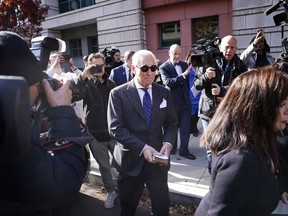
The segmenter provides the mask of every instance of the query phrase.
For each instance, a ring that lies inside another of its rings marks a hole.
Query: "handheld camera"
[[[194,67],[200,67],[211,66],[213,67],[217,58],[221,58],[223,57],[223,53],[221,52],[220,51],[218,47],[220,45],[221,41],[222,40],[218,37],[213,38],[215,39],[210,40],[202,39],[198,41],[197,40],[197,44],[194,44],[193,47],[194,49],[203,51],[200,53],[202,54],[195,54],[191,56],[191,62]]]

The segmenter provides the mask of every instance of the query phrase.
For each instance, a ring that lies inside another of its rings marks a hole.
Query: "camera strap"
[[[230,66],[231,61],[226,63],[225,68],[223,71],[224,62],[222,58],[221,60],[218,64],[218,66],[221,72],[221,86],[219,87],[223,87],[224,86],[224,82],[225,76],[230,68],[229,66]],[[232,71],[230,71],[229,84],[230,84],[232,76]]]
[[[88,144],[91,139],[92,139],[90,134],[89,136],[88,130],[86,126],[79,117],[79,123],[81,128],[81,132],[82,136],[78,137],[64,137],[60,139],[52,140],[50,140],[48,136],[48,132],[41,133],[40,136],[40,141],[42,148],[43,148],[49,151],[55,151],[65,149],[77,144],[84,147]]]

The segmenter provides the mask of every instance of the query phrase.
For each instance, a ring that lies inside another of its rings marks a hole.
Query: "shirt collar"
[[[133,79],[134,82],[137,89],[143,89],[144,87],[138,83],[137,79]],[[148,87],[145,88],[147,88],[152,88],[152,84],[151,83]]]

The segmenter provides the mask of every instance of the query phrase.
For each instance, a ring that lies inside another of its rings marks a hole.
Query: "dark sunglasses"
[[[146,65],[144,65],[140,67],[136,66],[138,68],[143,72],[147,72],[149,69],[153,72],[156,72],[154,71],[158,70],[158,66],[157,65],[153,65],[149,67]]]

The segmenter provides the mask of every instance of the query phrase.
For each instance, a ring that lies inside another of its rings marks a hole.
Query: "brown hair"
[[[267,157],[273,170],[277,165],[277,159],[275,147],[276,135],[274,128],[274,123],[277,117],[277,113],[281,102],[287,98],[288,94],[288,76],[273,66],[269,66],[252,70],[237,77],[233,82],[223,100],[217,109],[216,112],[200,140],[200,146],[207,146],[216,154],[224,154],[232,150],[240,150],[249,145],[259,156],[264,152],[267,162]],[[259,157],[262,162],[265,162],[263,157]]]
[[[88,62],[91,63],[92,59],[95,58],[102,58],[105,63],[105,58],[103,54],[99,52],[96,53],[91,53],[88,57]]]

